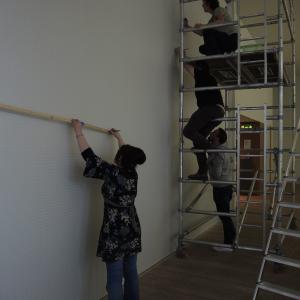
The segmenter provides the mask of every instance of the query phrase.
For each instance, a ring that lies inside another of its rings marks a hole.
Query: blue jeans
[[[137,255],[132,256],[126,256],[118,261],[112,262],[106,262],[107,274],[107,283],[106,287],[108,294],[108,300],[139,300],[139,283],[137,269]],[[122,282],[124,277],[124,292]]]

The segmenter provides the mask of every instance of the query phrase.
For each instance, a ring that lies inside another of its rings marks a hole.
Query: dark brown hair
[[[115,157],[115,162],[121,167],[127,169],[134,168],[138,165],[139,165],[143,164],[146,160],[146,156],[143,150],[139,148],[129,145],[122,145],[119,149]]]

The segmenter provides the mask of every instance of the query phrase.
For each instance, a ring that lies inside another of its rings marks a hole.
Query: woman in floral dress
[[[139,289],[137,269],[137,253],[141,251],[141,231],[140,224],[134,203],[137,193],[137,186],[138,176],[136,170],[136,166],[145,162],[146,158],[145,153],[140,149],[129,145],[125,145],[120,134],[112,128],[109,132],[117,139],[119,145],[119,149],[115,157],[114,165],[105,161],[100,157],[96,156],[88,144],[83,133],[80,121],[76,120],[72,120],[72,125],[75,132],[79,148],[83,158],[86,162],[86,166],[84,172],[84,176],[103,180],[102,193],[104,200],[104,216],[97,249],[97,256],[101,257],[106,264],[107,272],[107,288],[109,300],[139,300]],[[122,285],[123,277],[124,279],[124,290]]]

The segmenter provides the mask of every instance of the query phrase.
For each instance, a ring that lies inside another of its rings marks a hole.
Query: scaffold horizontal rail
[[[208,56],[189,57],[186,57],[182,59],[179,60],[182,62],[191,64],[189,63],[191,63],[203,61],[216,60],[231,58],[236,58],[238,55],[238,53],[230,53],[228,54],[220,54]]]
[[[238,25],[238,22],[236,21],[232,21],[234,22],[227,22],[215,24],[202,25],[201,28],[189,27],[185,27],[180,31],[187,32],[197,32],[202,31],[206,29],[224,28],[225,27],[234,26]]]
[[[221,243],[213,242],[198,240],[194,239],[184,238],[183,241],[185,243],[190,243],[206,245],[213,246],[219,246],[223,247],[232,248],[232,245],[226,244]]]
[[[238,52],[232,52],[234,53],[221,54],[206,56],[190,57],[186,57],[179,60],[185,63],[191,63],[201,61],[205,61],[218,60],[232,58],[237,58],[239,54]],[[258,50],[254,51],[243,51],[240,53],[242,61],[243,57],[248,59],[252,56],[257,55],[264,54],[264,50]],[[274,54],[278,52],[279,48],[277,47],[273,47],[275,48],[267,49],[266,53],[269,54]],[[258,61],[262,62],[265,60],[261,59]]]
[[[261,229],[263,227],[261,225],[249,224],[241,224],[242,227],[246,227],[251,228]]]
[[[183,211],[184,213],[197,214],[207,215],[220,216],[228,216],[235,217],[236,215],[236,213],[228,213],[213,211],[200,210],[194,209],[190,209],[188,208]]]
[[[276,183],[268,183],[267,182],[266,187],[276,187],[279,185]]]
[[[209,87],[183,88],[180,89],[181,92],[189,93],[199,91],[219,90],[239,90],[248,89],[267,88],[271,88],[280,86],[281,84],[282,83],[276,82],[266,83],[268,84],[261,83],[245,84],[237,85],[239,84],[225,85],[215,86]],[[294,85],[295,84],[283,84],[282,85],[286,87]]]
[[[201,0],[182,0],[179,2],[184,3],[188,3],[200,1]]]
[[[256,181],[264,181],[264,178],[256,178],[252,177],[248,178],[244,177],[240,177],[240,180],[243,181],[253,181],[254,178]]]
[[[240,111],[244,111],[259,110],[263,110],[264,108],[264,106],[253,106],[245,107],[241,106],[240,109]],[[277,110],[281,107],[277,106],[266,106],[266,109],[269,110]],[[295,109],[295,105],[284,105],[283,108],[286,109]],[[235,107],[226,107],[225,110],[230,111],[235,111],[238,109]]]
[[[245,42],[258,40],[262,40],[266,37],[262,36],[260,37],[255,37],[243,39],[239,40],[242,42]]]
[[[240,172],[247,173],[251,173],[251,175],[254,171],[253,170],[241,169]],[[267,170],[266,173],[268,174],[272,174],[277,172],[273,170],[272,170]],[[259,170],[260,173],[265,171],[263,171],[263,170]]]
[[[278,20],[278,16],[274,15],[276,16],[272,16],[268,17],[267,24],[269,26],[273,25],[277,25],[279,23]],[[261,27],[265,25],[264,22],[259,22],[258,23],[254,23],[246,24],[239,27],[243,28],[246,28]],[[283,23],[287,23],[287,20],[285,19],[283,19]]]
[[[288,192],[284,192],[286,193],[281,194],[286,197],[287,196],[292,197],[296,195],[296,193]],[[269,195],[273,194],[273,192],[267,192],[267,195]],[[276,189],[275,194],[278,195],[279,193],[278,189],[277,191]]]
[[[179,150],[183,152],[184,153],[235,153],[233,154],[237,153],[237,151],[236,149],[189,149],[185,148],[181,150]]]
[[[219,121],[223,122],[224,121],[228,122],[230,121],[234,122],[238,119],[234,117],[225,117],[223,118],[218,118],[211,120],[214,121]],[[178,120],[180,121],[178,122],[187,122],[191,119],[189,118],[183,118]]]
[[[186,178],[181,178],[183,179],[178,179],[183,183],[199,183],[216,184],[222,184],[231,185],[235,185],[237,184],[236,181],[222,181],[208,180],[204,181],[206,180],[194,180]]]
[[[271,116],[267,116],[267,120],[272,120],[277,121],[275,120],[280,120],[280,115],[275,115]]]
[[[238,22],[236,21],[232,21],[234,22],[229,22],[217,24],[204,25],[200,28],[190,27],[185,27],[182,29],[180,29],[180,32],[200,32],[206,29],[211,29],[223,27],[233,26],[237,26]],[[279,23],[279,17],[278,15],[274,15],[272,16],[268,16],[266,21],[266,25],[270,26],[275,25]],[[240,25],[240,29],[247,28],[260,27],[265,26],[265,22],[255,22],[257,23],[252,23]],[[288,21],[287,19],[283,19],[283,23],[287,23]]]
[[[246,19],[260,17],[264,16],[266,14],[263,12],[259,13],[250,15],[240,16],[240,19]]]
[[[246,130],[242,129],[239,131],[242,133],[262,133],[265,131],[262,129]],[[293,127],[283,127],[282,130],[287,131],[293,131],[297,128]],[[269,127],[268,126],[267,131],[277,131],[280,129],[277,127]],[[230,131],[234,131],[237,129],[233,128],[228,128],[225,130]]]
[[[252,61],[241,61],[241,65],[253,64],[264,63],[264,60],[256,60]]]
[[[261,204],[261,201],[240,201],[241,204]]]
[[[240,154],[240,157],[264,157],[264,155],[262,154]]]

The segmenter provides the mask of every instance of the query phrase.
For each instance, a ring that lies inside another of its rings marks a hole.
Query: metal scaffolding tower
[[[284,133],[296,133],[296,61],[294,0],[277,0],[277,13],[271,16],[267,14],[267,0],[261,0],[263,11],[250,15],[241,15],[241,7],[246,0],[225,1],[234,3],[233,8],[236,18],[234,22],[201,26],[201,29],[185,27],[185,6],[198,0],[180,0],[180,111],[179,122],[180,126],[179,193],[179,214],[178,255],[182,254],[183,244],[192,243],[212,245],[232,246],[189,237],[190,233],[199,226],[194,226],[190,229],[185,228],[184,223],[185,218],[192,214],[206,215],[212,217],[226,215],[234,217],[238,234],[235,243],[236,248],[258,251],[265,251],[270,225],[268,219],[273,217],[276,202],[280,201],[281,195],[288,197],[295,203],[296,182],[292,182],[292,192],[283,192],[283,158],[290,150],[284,148]],[[185,123],[188,119],[184,116],[185,96],[188,93],[208,90],[223,90],[225,94],[226,115],[223,119],[226,131],[233,134],[234,147],[222,151],[235,158],[234,174],[234,180],[229,182],[218,181],[224,184],[231,184],[235,186],[236,197],[233,209],[229,214],[212,211],[197,210],[194,207],[207,189],[207,185],[215,182],[208,181],[189,180],[185,175],[185,154],[200,152],[220,152],[220,150],[190,150],[184,147],[183,129]],[[185,57],[185,33],[226,26],[236,26],[238,34],[238,48],[234,53],[219,55],[192,57]],[[251,107],[229,107],[226,102],[230,92],[245,89],[258,89],[261,88],[271,88],[277,91],[278,99],[276,105],[268,106],[263,104]],[[196,63],[204,60],[209,66],[211,74],[216,78],[218,85],[207,87],[190,87],[186,86],[184,75],[184,65]],[[263,170],[258,170],[254,177],[241,177],[240,159],[243,155],[259,157],[263,160]],[[257,129],[241,129],[241,111],[260,110],[263,115],[263,128]],[[260,131],[263,135],[263,149],[250,149],[248,154],[241,153],[240,139],[243,133],[256,133]],[[241,244],[238,237],[245,227],[262,229],[262,237],[261,246],[257,247]],[[245,219],[249,206],[260,204],[261,224],[246,224]],[[196,198],[190,201],[183,191],[186,184],[197,184],[202,188]],[[258,37],[242,38],[242,28],[263,28],[263,35]],[[247,181],[251,183],[246,202],[240,203],[241,181]],[[261,183],[262,189],[260,193],[262,200],[257,202],[252,200],[252,196],[256,182]],[[278,26],[277,40],[269,41],[268,26]],[[284,125],[284,112],[292,111],[292,126]],[[285,46],[291,47],[291,61],[286,61],[284,56]],[[268,140],[271,135],[276,135],[276,142],[274,146],[268,147]],[[295,155],[291,160],[290,174],[295,175]],[[286,25],[290,36],[284,40],[284,29]],[[291,97],[284,97],[285,90],[291,90]],[[275,157],[275,164],[271,161]],[[256,19],[260,21],[250,22]],[[269,113],[275,111],[274,115]]]

